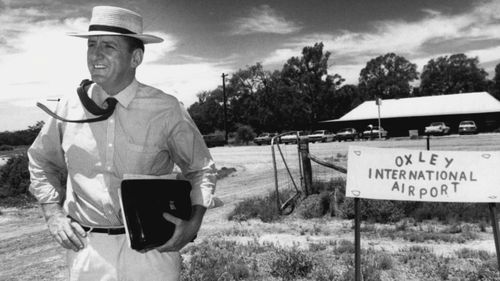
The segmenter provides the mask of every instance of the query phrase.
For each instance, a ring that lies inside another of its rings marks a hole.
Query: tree
[[[238,141],[246,144],[246,145],[255,138],[255,134],[251,126],[245,125],[239,125],[236,132],[236,137]]]
[[[254,128],[260,128],[264,117],[260,108],[262,105],[259,101],[264,92],[267,82],[270,78],[271,74],[267,71],[264,71],[262,66],[259,62],[254,65],[249,66],[245,69],[241,69],[232,75],[229,81],[227,89],[229,106],[233,112],[237,112],[239,114],[233,115],[232,124],[248,124]]]
[[[265,87],[265,81],[269,78],[270,74],[268,71],[264,71],[262,65],[259,63],[254,64],[256,65],[249,66],[245,69],[241,69],[232,75],[229,81],[229,88],[233,90],[235,94],[232,96],[238,97],[242,94],[254,94]]]
[[[450,56],[444,56],[432,59],[425,65],[422,72],[420,89],[421,95],[438,95],[455,94],[463,92],[485,91],[487,87],[487,83],[486,79],[487,73],[484,69],[478,67],[479,61],[477,57],[473,58],[469,58],[464,54],[455,54]]]
[[[213,132],[218,129],[221,130],[224,128],[223,117],[224,113],[223,106],[223,97],[222,90],[218,88],[212,91],[206,91],[198,94],[198,101],[196,102],[188,108],[188,112],[193,120],[196,124],[202,134],[208,134]]]
[[[309,126],[313,124],[319,119],[331,114],[328,109],[328,101],[332,98],[331,96],[337,87],[345,80],[339,74],[331,75],[328,74],[328,61],[330,56],[330,52],[323,52],[324,46],[322,42],[313,44],[315,46],[307,46],[303,48],[301,57],[291,57],[285,64],[281,72],[282,86],[288,87],[287,91],[296,94],[294,102],[300,103],[301,111],[303,114],[300,118],[308,123]]]
[[[357,85],[347,85],[343,86],[335,92],[334,104],[334,108],[332,110],[333,114],[330,118],[334,119],[342,117],[344,115],[363,102],[360,95]]]
[[[230,77],[226,89],[228,116],[228,131],[233,130],[237,124],[247,124],[253,128],[259,133],[266,131],[271,132],[310,128],[315,121],[321,119],[330,119],[335,105],[335,92],[344,80],[340,75],[328,75],[328,66],[329,52],[324,52],[322,42],[303,48],[302,57],[292,57],[284,65],[281,71],[266,72],[260,63],[239,70]],[[222,113],[222,93],[219,89],[199,94],[199,101],[192,105],[188,110],[192,117],[202,132],[209,132],[221,127]]]
[[[366,67],[361,70],[359,81],[359,87],[365,99],[375,99],[375,97],[379,97],[387,99],[394,98],[401,98],[410,96],[411,90],[410,83],[418,78],[418,74],[416,64],[409,62],[406,58],[399,56],[394,53],[389,53],[385,55],[377,57],[371,60],[367,63]]]
[[[499,100],[500,100],[500,64],[497,64],[495,68],[495,75],[488,88],[489,93],[491,94]]]
[[[42,121],[38,121],[35,125],[27,127],[28,129],[11,132],[10,131],[0,132],[0,145],[9,145],[13,146],[24,145],[31,145],[37,136],[41,129],[45,123]]]

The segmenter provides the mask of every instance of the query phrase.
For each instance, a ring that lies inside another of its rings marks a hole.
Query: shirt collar
[[[127,87],[117,94],[113,96],[113,97],[117,99],[120,104],[124,107],[127,108],[130,103],[135,96],[137,92],[138,87],[138,83],[136,79],[134,79]]]
[[[102,97],[102,101],[100,102],[104,102],[108,97],[112,97],[116,99],[124,108],[127,108],[130,103],[136,95],[138,88],[139,84],[137,80],[133,78],[133,80],[127,87],[117,94],[113,96],[108,95],[101,87],[96,84],[92,84],[92,92],[97,89],[99,95]]]

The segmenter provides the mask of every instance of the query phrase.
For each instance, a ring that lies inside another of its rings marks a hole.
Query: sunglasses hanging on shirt
[[[101,121],[108,119],[113,113],[117,103],[116,99],[111,97],[106,99],[107,106],[106,110],[100,107],[88,96],[86,89],[94,82],[85,78],[77,89],[77,93],[81,102],[85,109],[94,115],[99,117],[94,118],[79,120],[69,120],[59,116],[44,105],[38,102],[36,105],[48,114],[53,117],[64,122],[81,123],[89,123]]]

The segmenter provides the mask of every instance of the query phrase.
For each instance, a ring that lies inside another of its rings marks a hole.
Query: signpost
[[[382,138],[381,133],[381,118],[380,109],[382,101],[382,99],[378,97],[377,96],[375,101],[378,108],[378,129],[379,127],[378,138],[380,139]]]
[[[500,152],[496,151],[483,152],[479,151],[434,151],[350,146],[348,154],[348,166],[346,192],[346,197],[353,197],[355,201],[355,249],[356,253],[355,258],[356,281],[360,280],[360,267],[359,208],[359,198],[371,199],[440,202],[458,202],[489,203],[492,221],[498,263],[500,267],[500,244],[498,238],[498,225],[495,206],[500,200],[500,174],[497,169],[500,165]]]

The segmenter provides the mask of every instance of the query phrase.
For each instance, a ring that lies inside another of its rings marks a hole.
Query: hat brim
[[[125,36],[135,38],[140,40],[145,44],[156,43],[160,43],[164,41],[162,38],[153,35],[145,34],[125,34],[113,32],[105,31],[87,31],[89,32],[75,33],[68,33],[67,35],[75,37],[84,38],[88,38],[92,36]]]

